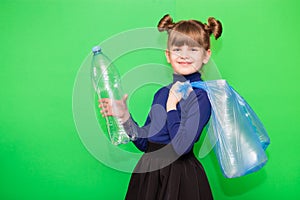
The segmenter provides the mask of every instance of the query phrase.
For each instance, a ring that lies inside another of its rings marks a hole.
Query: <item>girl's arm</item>
[[[133,142],[137,148],[141,151],[145,152],[147,149],[148,145],[148,141],[147,137],[149,129],[149,125],[151,121],[149,116],[148,116],[144,126],[143,127],[139,127],[137,123],[135,122],[131,116],[130,116],[127,121],[126,120],[123,124],[123,126],[127,134],[132,138],[133,138]]]
[[[168,99],[167,106],[167,125],[173,147],[176,153],[180,155],[184,154],[190,151],[197,140],[198,140],[203,129],[207,123],[210,117],[211,111],[211,106],[209,100],[205,91],[200,89],[196,89],[191,92],[189,96],[186,100],[184,108],[181,109],[181,113],[179,113],[176,105],[174,108],[174,102],[177,103],[170,97],[170,102]],[[168,101],[170,106],[168,110]],[[181,99],[179,97],[179,102]]]
[[[101,113],[103,117],[108,116],[113,116],[118,117],[121,121],[123,125],[125,131],[133,140],[133,142],[138,149],[145,152],[147,150],[148,144],[148,134],[151,121],[150,117],[148,116],[146,121],[143,127],[139,127],[138,125],[133,119],[128,110],[127,103],[126,103],[128,96],[129,95],[124,95],[124,97],[120,100],[114,101],[112,104],[112,100],[107,98],[101,99],[99,101],[99,106],[101,109]]]

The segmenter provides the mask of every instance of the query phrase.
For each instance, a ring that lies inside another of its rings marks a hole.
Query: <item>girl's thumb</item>
[[[122,99],[124,101],[122,102],[126,102],[128,98],[128,94],[125,94]]]

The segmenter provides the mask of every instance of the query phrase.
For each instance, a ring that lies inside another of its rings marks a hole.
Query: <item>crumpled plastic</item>
[[[270,139],[263,125],[258,117],[247,102],[224,80],[212,80],[212,81],[185,82],[179,90],[184,94],[188,91],[189,87],[200,88],[206,91],[212,107],[211,117],[208,126],[208,132],[209,138],[212,144],[222,172],[225,177],[230,178],[240,177],[259,170],[265,165],[268,159],[265,151],[270,143]]]

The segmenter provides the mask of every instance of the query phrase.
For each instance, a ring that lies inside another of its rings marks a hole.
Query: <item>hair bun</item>
[[[159,31],[161,32],[163,31],[167,31],[173,28],[175,24],[169,14],[166,14],[159,22],[157,26]]]
[[[216,39],[217,39],[221,36],[222,32],[222,26],[221,22],[217,20],[213,17],[209,17],[208,20],[208,24],[206,25],[205,23],[205,30],[209,31],[209,34],[213,34],[215,38]]]

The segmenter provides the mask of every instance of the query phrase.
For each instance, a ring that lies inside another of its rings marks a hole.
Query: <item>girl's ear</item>
[[[170,63],[170,51],[167,49],[166,48],[165,55],[168,63]]]
[[[203,58],[203,63],[206,64],[209,60],[211,56],[211,50],[209,49],[205,51],[204,60]]]

